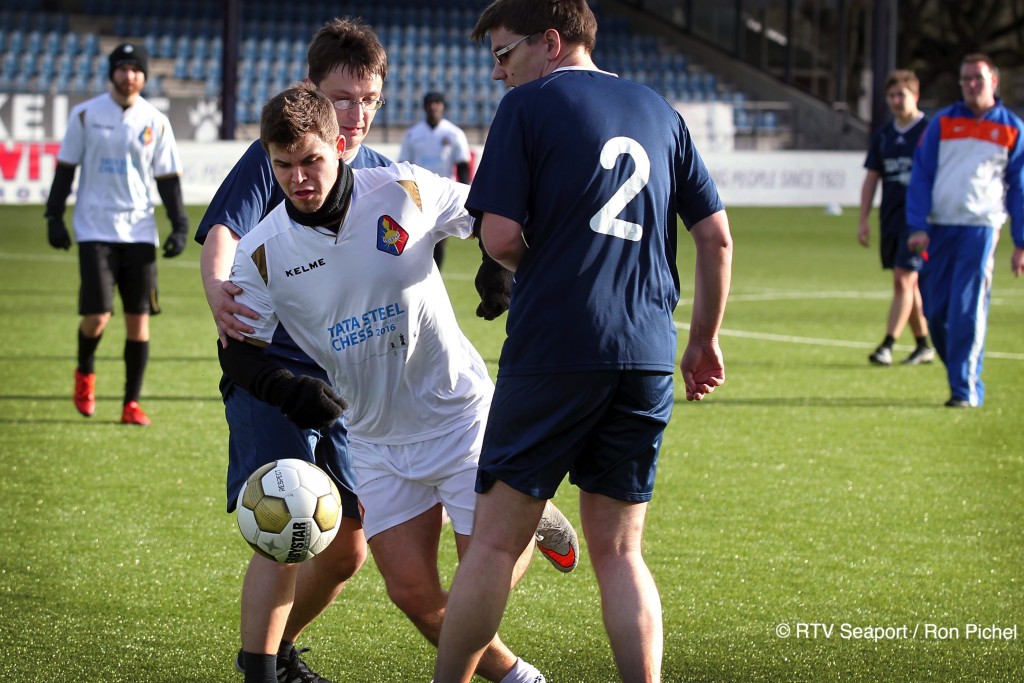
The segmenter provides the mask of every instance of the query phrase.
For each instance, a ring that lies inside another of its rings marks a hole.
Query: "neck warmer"
[[[324,227],[337,232],[341,222],[345,216],[350,205],[353,186],[353,172],[344,161],[339,160],[339,178],[329,192],[322,207],[313,213],[306,213],[299,211],[289,199],[285,198],[286,210],[291,220],[308,227]]]

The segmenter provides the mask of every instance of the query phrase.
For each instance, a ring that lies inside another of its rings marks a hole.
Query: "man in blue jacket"
[[[992,284],[994,255],[1001,228],[1009,214],[1014,245],[1011,268],[1018,277],[1024,266],[1024,122],[1007,109],[995,94],[999,82],[998,69],[987,55],[976,53],[965,56],[960,65],[960,82],[963,99],[936,114],[916,149],[907,197],[908,247],[926,256],[920,279],[924,310],[937,352],[946,366],[951,395],[944,405],[951,407],[977,407],[983,404],[984,388],[981,378],[988,310]]]

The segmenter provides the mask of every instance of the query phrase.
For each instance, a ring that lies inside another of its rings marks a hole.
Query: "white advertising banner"
[[[745,151],[741,152],[711,152],[703,155],[727,206],[857,206],[864,175],[864,153],[852,152]],[[53,174],[60,142],[32,142],[0,141],[0,203],[29,204],[45,204]],[[182,140],[179,144],[184,164],[183,195],[187,205],[203,205],[210,201],[220,183],[250,143],[245,141],[204,143]],[[397,155],[397,144],[384,144],[373,147],[392,159]],[[476,145],[474,151],[478,159],[482,148]]]

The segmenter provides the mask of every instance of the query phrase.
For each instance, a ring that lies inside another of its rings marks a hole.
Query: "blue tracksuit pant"
[[[936,350],[946,367],[952,398],[966,400],[973,406],[983,405],[984,386],[981,380],[988,311],[992,285],[994,257],[999,232],[991,227],[931,225],[928,258],[919,276],[924,311]]]

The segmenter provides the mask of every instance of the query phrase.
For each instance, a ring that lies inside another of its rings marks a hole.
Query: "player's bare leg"
[[[343,517],[335,538],[325,550],[314,558],[300,564],[295,584],[294,601],[283,632],[283,639],[295,643],[304,629],[332,603],[352,576],[358,571],[365,561],[368,552],[359,520]]]
[[[656,584],[642,556],[642,538],[647,504],[618,501],[601,495],[580,492],[580,515],[589,553],[600,588],[603,620],[623,683],[649,683],[660,681],[663,655],[663,630],[660,598]]]
[[[546,501],[527,496],[498,481],[489,491],[478,496],[474,519],[474,531],[454,579],[435,670],[435,683],[468,683],[477,664],[485,655],[502,619],[517,566],[523,553],[531,550],[537,525],[541,517]]]
[[[279,563],[254,553],[251,559],[243,582],[241,606],[241,637],[243,650],[252,653],[276,654],[282,639],[295,596],[295,585],[300,565]]]
[[[428,641],[437,646],[447,609],[448,593],[441,587],[437,564],[437,549],[441,527],[441,506],[439,505],[415,518],[378,534],[369,540],[369,545],[387,586],[389,597],[407,616]],[[518,658],[495,635],[484,643],[483,653],[475,672],[489,681],[500,681],[516,664]],[[513,577],[519,578],[529,560],[529,555],[512,562],[506,587],[510,587]],[[468,542],[467,536],[456,534],[457,550],[461,556]],[[532,551],[532,544],[528,544],[527,551]]]

